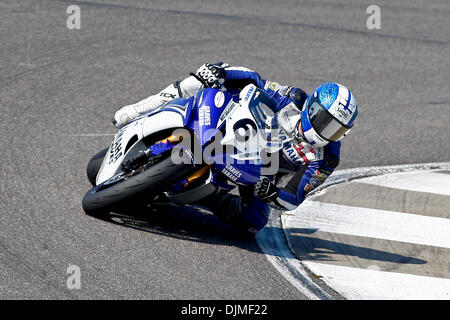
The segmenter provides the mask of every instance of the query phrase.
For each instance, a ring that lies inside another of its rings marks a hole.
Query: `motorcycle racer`
[[[280,166],[277,173],[270,176],[261,176],[252,190],[239,187],[240,197],[228,194],[219,194],[202,200],[200,204],[209,208],[223,221],[232,225],[236,228],[246,230],[255,233],[264,227],[267,222],[269,210],[268,205],[286,209],[292,209],[303,201],[306,195],[323,183],[339,164],[341,140],[353,127],[358,111],[356,99],[349,89],[337,83],[325,83],[318,87],[309,95],[302,89],[289,86],[283,86],[276,82],[265,80],[256,72],[244,67],[235,67],[223,63],[205,64],[183,81],[176,81],[160,92],[137,103],[123,107],[114,114],[113,122],[119,129],[139,116],[154,110],[179,97],[186,98],[193,96],[201,89],[211,87],[226,91],[232,94],[238,94],[247,84],[252,84],[268,93],[276,103],[276,116],[280,125],[279,134],[284,146],[279,153]],[[277,187],[277,183],[282,176],[289,173],[294,175],[284,187]]]

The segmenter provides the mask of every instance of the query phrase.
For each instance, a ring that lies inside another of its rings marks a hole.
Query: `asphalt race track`
[[[157,92],[174,80],[181,79],[204,63],[221,61],[248,67],[259,72],[263,78],[301,87],[308,91],[327,81],[339,82],[349,87],[356,96],[360,109],[358,123],[344,142],[340,169],[361,167],[449,161],[450,147],[450,72],[450,5],[447,0],[428,1],[416,0],[377,1],[381,11],[381,30],[369,30],[366,25],[368,1],[217,1],[143,1],[136,0],[74,1],[1,0],[0,5],[0,147],[2,151],[0,174],[0,299],[303,299],[307,298],[277,271],[262,252],[255,240],[242,239],[213,216],[203,212],[182,210],[149,214],[143,211],[141,220],[117,219],[104,221],[84,215],[80,201],[90,186],[85,174],[85,167],[91,156],[109,145],[115,130],[110,121],[115,110]],[[80,30],[69,30],[66,25],[68,5],[78,5],[81,10]],[[81,273],[81,289],[67,289],[67,267],[77,265]]]

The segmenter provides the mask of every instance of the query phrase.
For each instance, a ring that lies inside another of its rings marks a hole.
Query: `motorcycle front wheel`
[[[82,206],[86,214],[93,216],[100,216],[112,210],[116,207],[125,205],[138,198],[139,196],[147,198],[157,195],[178,181],[189,175],[193,167],[191,164],[174,164],[171,158],[169,157],[133,175],[123,173],[94,187],[84,195],[82,202]]]

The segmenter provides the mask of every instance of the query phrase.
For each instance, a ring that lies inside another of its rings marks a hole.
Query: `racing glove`
[[[216,65],[208,64],[204,64],[197,70],[195,74],[191,72],[191,75],[201,82],[205,87],[214,88],[219,88],[225,81],[225,71],[223,65],[215,64]]]
[[[258,180],[255,185],[254,194],[257,197],[261,200],[265,202],[275,201],[277,199],[278,195],[278,189],[270,180],[270,179],[264,176],[261,176]]]

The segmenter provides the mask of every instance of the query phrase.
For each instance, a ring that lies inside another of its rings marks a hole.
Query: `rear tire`
[[[107,151],[108,151],[108,148],[105,148],[92,157],[88,164],[87,169],[87,177],[92,186],[96,186],[96,178],[99,170]]]
[[[113,209],[128,203],[132,200],[139,196],[145,196],[145,198],[159,194],[167,187],[187,176],[194,166],[188,164],[174,164],[170,156],[169,157],[139,173],[126,179],[105,187],[103,183],[93,188],[84,195],[82,202],[82,207],[87,214],[93,216],[101,216]]]

